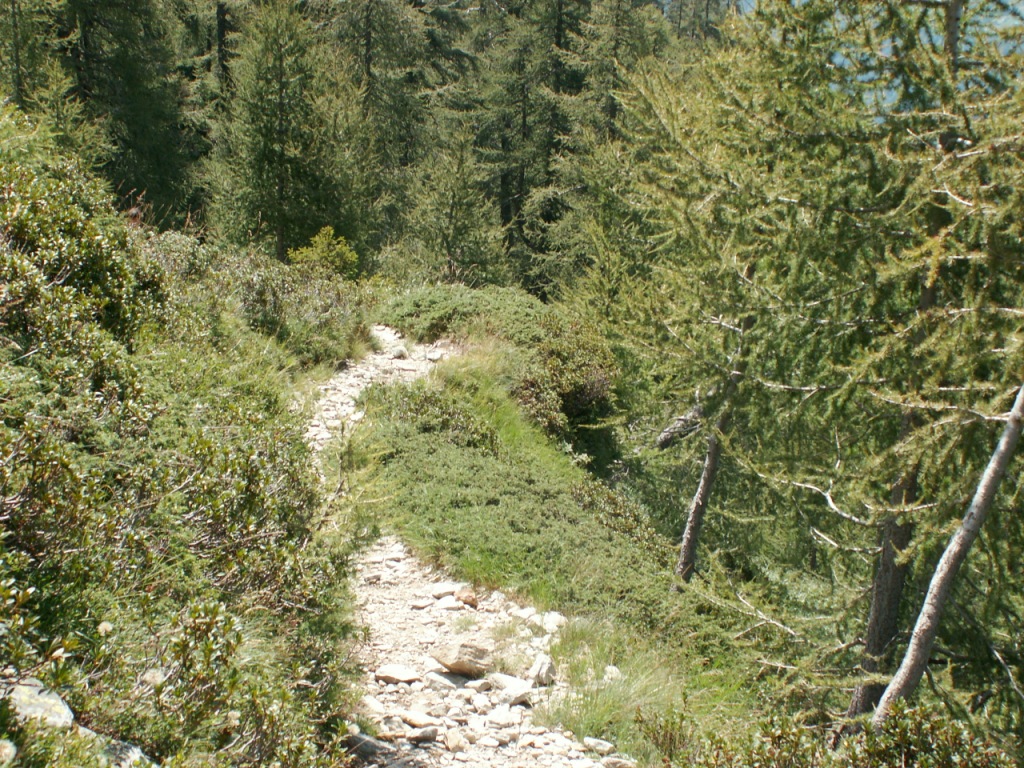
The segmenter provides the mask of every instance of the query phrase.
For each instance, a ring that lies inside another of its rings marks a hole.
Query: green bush
[[[898,705],[878,730],[871,729],[849,737],[834,751],[827,746],[826,734],[786,718],[774,718],[764,723],[753,737],[745,743],[732,743],[721,736],[705,739],[693,738],[692,727],[687,719],[643,720],[642,725],[656,743],[665,745],[666,764],[704,768],[891,768],[1013,768],[1015,762],[1005,753],[970,734],[962,724],[951,721],[937,712]]]
[[[302,248],[288,250],[288,258],[291,263],[308,265],[327,269],[346,279],[353,280],[358,276],[360,265],[359,256],[351,247],[343,236],[335,236],[334,229],[329,226],[322,229],[313,237],[309,245]]]
[[[328,514],[303,436],[305,423],[290,407],[290,350],[253,330],[242,315],[243,261],[180,235],[149,236],[130,232],[110,207],[105,190],[55,153],[47,141],[9,111],[0,115],[0,149],[0,493],[5,521],[0,544],[0,642],[5,676],[37,675],[69,702],[81,722],[99,733],[136,743],[155,759],[187,762],[195,754],[215,754],[221,763],[327,765],[342,759],[334,738],[346,696],[339,646],[347,631],[343,586],[349,543],[321,530]],[[95,750],[65,734],[39,734],[7,718],[0,725],[20,747],[26,765],[89,765]],[[350,302],[333,316],[332,361],[360,324]]]
[[[518,357],[514,375],[507,381],[508,388],[527,412],[550,434],[578,441],[585,428],[593,427],[610,415],[613,405],[613,386],[616,374],[614,359],[606,343],[593,329],[554,306],[546,305],[521,290],[508,288],[472,289],[457,285],[425,288],[410,292],[396,300],[385,312],[386,319],[407,334],[421,341],[432,341],[446,335],[456,337],[493,338],[510,345]]]

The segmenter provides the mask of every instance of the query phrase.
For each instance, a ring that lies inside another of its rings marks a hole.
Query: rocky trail
[[[356,656],[364,671],[364,692],[357,713],[376,734],[373,738],[351,726],[350,746],[365,763],[382,766],[434,767],[464,765],[484,768],[540,766],[559,768],[632,768],[635,764],[606,741],[578,737],[557,727],[546,727],[535,720],[536,708],[568,692],[547,652],[567,620],[562,615],[519,605],[501,592],[478,590],[418,561],[397,538],[385,536],[359,558],[352,585],[359,619],[367,635]],[[435,364],[459,351],[444,340],[430,346],[405,343],[395,330],[379,325],[373,329],[382,349],[323,384],[317,410],[306,437],[317,451],[336,438],[343,438],[363,416],[356,403],[361,392],[372,383],[407,383],[428,374]],[[606,678],[619,672],[609,667]]]

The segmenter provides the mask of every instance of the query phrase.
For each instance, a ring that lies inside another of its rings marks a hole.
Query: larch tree
[[[794,554],[824,548],[849,582],[832,596],[837,613],[858,610],[864,585],[876,581],[869,654],[881,674],[907,616],[901,586],[912,574],[906,566],[928,562],[966,491],[964,479],[981,470],[992,448],[985,418],[1019,385],[1021,263],[1009,256],[1019,241],[1019,158],[1011,115],[1020,115],[1019,62],[999,25],[983,25],[984,9],[976,8],[974,32],[961,36],[959,56],[973,67],[951,68],[941,36],[925,46],[919,12],[897,3],[766,2],[727,29],[730,45],[670,75],[651,70],[634,77],[624,100],[632,146],[619,148],[622,206],[639,212],[648,229],[646,260],[626,266],[613,235],[605,234],[594,255],[594,280],[629,269],[626,287],[635,321],[618,326],[636,334],[633,344],[689,419],[676,433],[705,434],[705,445],[683,441],[690,484],[682,494],[691,509],[708,499],[728,509],[732,528],[741,515],[765,514],[764,494],[772,498],[772,530],[760,533]],[[988,705],[990,712],[1013,710],[1014,654],[1001,645],[1014,611],[993,581],[977,573],[963,588],[978,598],[978,609],[959,598],[949,645],[986,648],[950,663],[955,680],[1005,681]],[[762,577],[769,581],[784,555],[750,549],[742,554],[747,563],[771,561]],[[680,566],[684,575],[694,558],[687,554],[701,518],[689,514]],[[998,573],[1007,574],[1007,548],[987,541],[987,555]],[[845,649],[864,647],[863,624],[854,620]],[[878,568],[864,568],[864,551],[878,555]],[[880,682],[865,661],[868,683]]]
[[[218,136],[217,154],[211,169],[215,220],[225,232],[237,239],[271,240],[276,258],[285,260],[288,249],[303,245],[323,226],[335,223],[341,209],[330,125],[318,102],[322,85],[317,76],[316,49],[311,27],[291,0],[276,0],[255,9],[242,33],[242,41],[233,64],[234,91]]]

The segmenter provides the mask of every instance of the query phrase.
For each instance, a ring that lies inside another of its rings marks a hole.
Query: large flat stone
[[[385,664],[376,670],[375,674],[376,680],[388,683],[411,683],[421,680],[421,675],[414,669],[406,665],[396,664]]]
[[[481,677],[491,670],[493,666],[493,661],[490,649],[468,642],[447,645],[440,647],[431,655],[450,672],[472,678]]]
[[[29,677],[23,682],[8,686],[2,694],[8,699],[15,716],[20,720],[25,721],[33,719],[39,721],[45,726],[51,728],[70,728],[74,721],[74,714],[60,696],[46,689],[40,681]]]

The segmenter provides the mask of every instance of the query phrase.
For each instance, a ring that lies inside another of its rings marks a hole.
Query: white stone
[[[537,685],[544,686],[548,685],[554,681],[556,673],[554,662],[548,654],[540,653],[536,658],[527,676],[528,679],[533,681]]]
[[[532,682],[516,677],[500,673],[495,673],[488,676],[492,683],[500,692],[500,701],[511,706],[528,702],[530,698],[530,693],[533,687]]]
[[[465,584],[456,582],[441,582],[432,586],[429,593],[432,598],[439,599],[451,595],[465,586]]]
[[[500,742],[492,736],[486,736],[478,740],[477,744],[480,746],[490,748],[496,748],[501,746]]]
[[[611,743],[601,739],[589,737],[584,737],[583,742],[584,746],[589,750],[597,753],[602,756],[606,756],[615,751],[615,746]]]
[[[552,635],[568,623],[567,618],[559,612],[551,611],[544,614],[542,624],[545,631]]]
[[[452,728],[447,731],[445,735],[445,744],[448,750],[454,753],[466,751],[469,745],[467,740],[461,731],[457,728]]]
[[[435,672],[429,672],[424,677],[424,681],[428,687],[436,691],[452,691],[458,688],[457,682],[451,676]]]
[[[448,595],[439,599],[436,604],[439,609],[450,611],[458,611],[463,609],[463,603],[457,599],[454,595]]]
[[[492,708],[492,704],[488,696],[481,693],[473,695],[470,701],[472,708],[479,713],[486,713]]]
[[[477,692],[484,692],[490,690],[492,687],[492,682],[485,678],[483,679],[468,681],[464,686],[468,689]]]
[[[605,667],[603,678],[606,681],[613,681],[621,679],[623,675],[620,669],[612,664]]]
[[[601,761],[602,768],[637,768],[637,762],[618,756],[608,756],[610,757],[604,757]]]
[[[17,749],[13,742],[6,739],[0,739],[0,766],[5,766],[13,762],[17,755]]]
[[[516,608],[509,611],[509,615],[524,620],[528,620],[537,613],[536,609],[530,606],[520,608]]]
[[[407,725],[417,728],[438,727],[442,725],[441,720],[428,714],[414,710],[403,710],[397,714]]]
[[[479,677],[489,672],[493,664],[490,649],[473,643],[462,643],[443,646],[433,652],[433,658],[451,672],[469,677]]]
[[[29,677],[22,683],[5,688],[2,695],[7,698],[16,717],[22,721],[34,719],[39,721],[48,728],[70,728],[75,720],[71,710],[59,695],[50,691],[44,687],[41,681]]]
[[[377,669],[375,676],[377,680],[386,683],[407,683],[421,680],[420,674],[415,670],[408,666],[399,664],[386,664]]]
[[[423,610],[435,604],[434,598],[419,598],[412,601],[409,605],[415,610]]]
[[[364,695],[360,700],[358,706],[358,710],[370,716],[379,716],[384,714],[386,710],[385,706],[375,697],[370,695]]]
[[[511,707],[507,704],[502,704],[492,710],[487,716],[487,721],[492,725],[499,728],[504,728],[516,726],[521,722],[523,715],[523,711],[521,707]]]
[[[121,741],[113,740],[103,749],[102,754],[112,768],[142,768],[155,765],[137,746]]]

